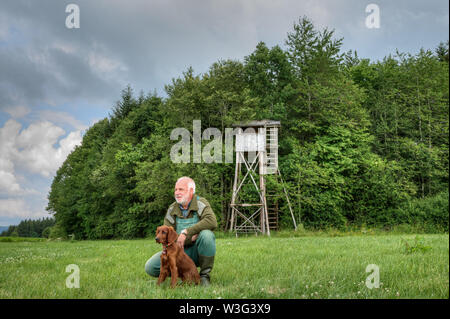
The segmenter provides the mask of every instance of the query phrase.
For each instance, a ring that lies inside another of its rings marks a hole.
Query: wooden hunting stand
[[[292,210],[287,192],[278,167],[278,130],[281,126],[280,121],[264,120],[262,121],[254,121],[247,123],[234,124],[233,127],[237,128],[235,149],[236,153],[236,163],[232,197],[230,206],[231,208],[230,232],[241,233],[260,233],[270,235],[270,230],[274,230],[278,229],[278,203],[274,201],[267,202],[267,197],[271,197],[275,198],[280,196],[274,193],[266,194],[266,182],[265,175],[273,174],[280,178],[283,183],[284,192],[294,224],[295,230],[297,229],[296,222]],[[252,203],[243,202],[239,195],[244,183],[247,179],[250,179],[257,192],[257,201]],[[259,184],[254,180],[259,178]],[[241,172],[243,176],[241,179]]]

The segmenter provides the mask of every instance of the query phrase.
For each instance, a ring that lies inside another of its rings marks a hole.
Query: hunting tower
[[[268,201],[267,198],[276,197],[278,195],[271,193],[267,194],[266,185],[266,175],[275,175],[281,179],[281,175],[278,166],[278,131],[281,126],[280,121],[267,120],[235,124],[232,126],[237,129],[235,149],[236,153],[236,163],[232,197],[230,205],[231,209],[231,217],[229,227],[230,232],[241,233],[260,233],[270,235],[270,230],[274,230],[278,229],[278,203],[275,201]],[[246,199],[240,196],[245,186],[248,194],[248,183],[255,195],[250,199]],[[284,191],[296,230],[296,223],[292,211],[286,190],[283,186]]]

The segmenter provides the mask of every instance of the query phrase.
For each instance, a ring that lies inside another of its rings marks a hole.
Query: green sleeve
[[[170,226],[174,227],[175,230],[175,223],[171,223],[167,218],[164,218],[164,225],[166,226]]]
[[[186,229],[187,232],[189,237],[190,237],[196,234],[200,233],[200,231],[205,230],[207,229],[212,231],[217,228],[217,222],[216,217],[212,209],[209,204],[210,203],[205,203],[206,205],[200,217],[200,221],[196,224]]]

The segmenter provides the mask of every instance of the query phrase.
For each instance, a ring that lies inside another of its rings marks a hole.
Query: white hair
[[[187,179],[188,181],[188,189],[193,189],[193,193],[195,194],[195,191],[196,187],[195,183],[193,179],[187,176],[182,176],[184,177],[180,177],[177,181],[177,183],[182,180]]]

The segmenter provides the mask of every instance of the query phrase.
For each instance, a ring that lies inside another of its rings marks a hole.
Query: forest
[[[178,177],[189,176],[196,180],[197,193],[209,201],[217,217],[221,229],[227,229],[235,165],[231,163],[172,163],[170,156],[171,147],[177,142],[170,139],[171,131],[176,128],[192,129],[193,120],[201,120],[202,131],[212,126],[223,132],[237,122],[268,119],[280,121],[279,144],[279,167],[285,183],[296,221],[306,229],[347,229],[351,227],[372,227],[388,229],[396,225],[415,225],[428,232],[448,232],[449,124],[449,80],[448,39],[444,40],[433,48],[411,53],[396,52],[377,62],[358,57],[357,51],[342,52],[343,39],[335,37],[334,31],[326,28],[320,30],[305,16],[295,23],[282,44],[271,47],[262,42],[242,60],[217,60],[204,74],[196,74],[191,67],[165,86],[165,98],[154,93],[135,92],[131,86],[124,87],[120,99],[111,109],[109,116],[91,126],[84,135],[82,143],[74,149],[56,173],[48,197],[48,211],[54,216],[56,223],[52,228],[53,233],[63,236],[72,234],[78,239],[142,238],[153,235],[156,226],[161,225],[168,206],[174,201],[173,188]],[[288,207],[280,195],[280,227],[287,229],[293,228]],[[279,181],[267,175],[267,183],[274,189],[282,189]]]
[[[55,218],[42,218],[37,220],[27,219],[23,220],[17,225],[13,225],[8,227],[7,229],[0,233],[0,236],[9,237],[32,237],[37,238],[46,237],[46,238],[50,236],[50,232],[55,224]]]

